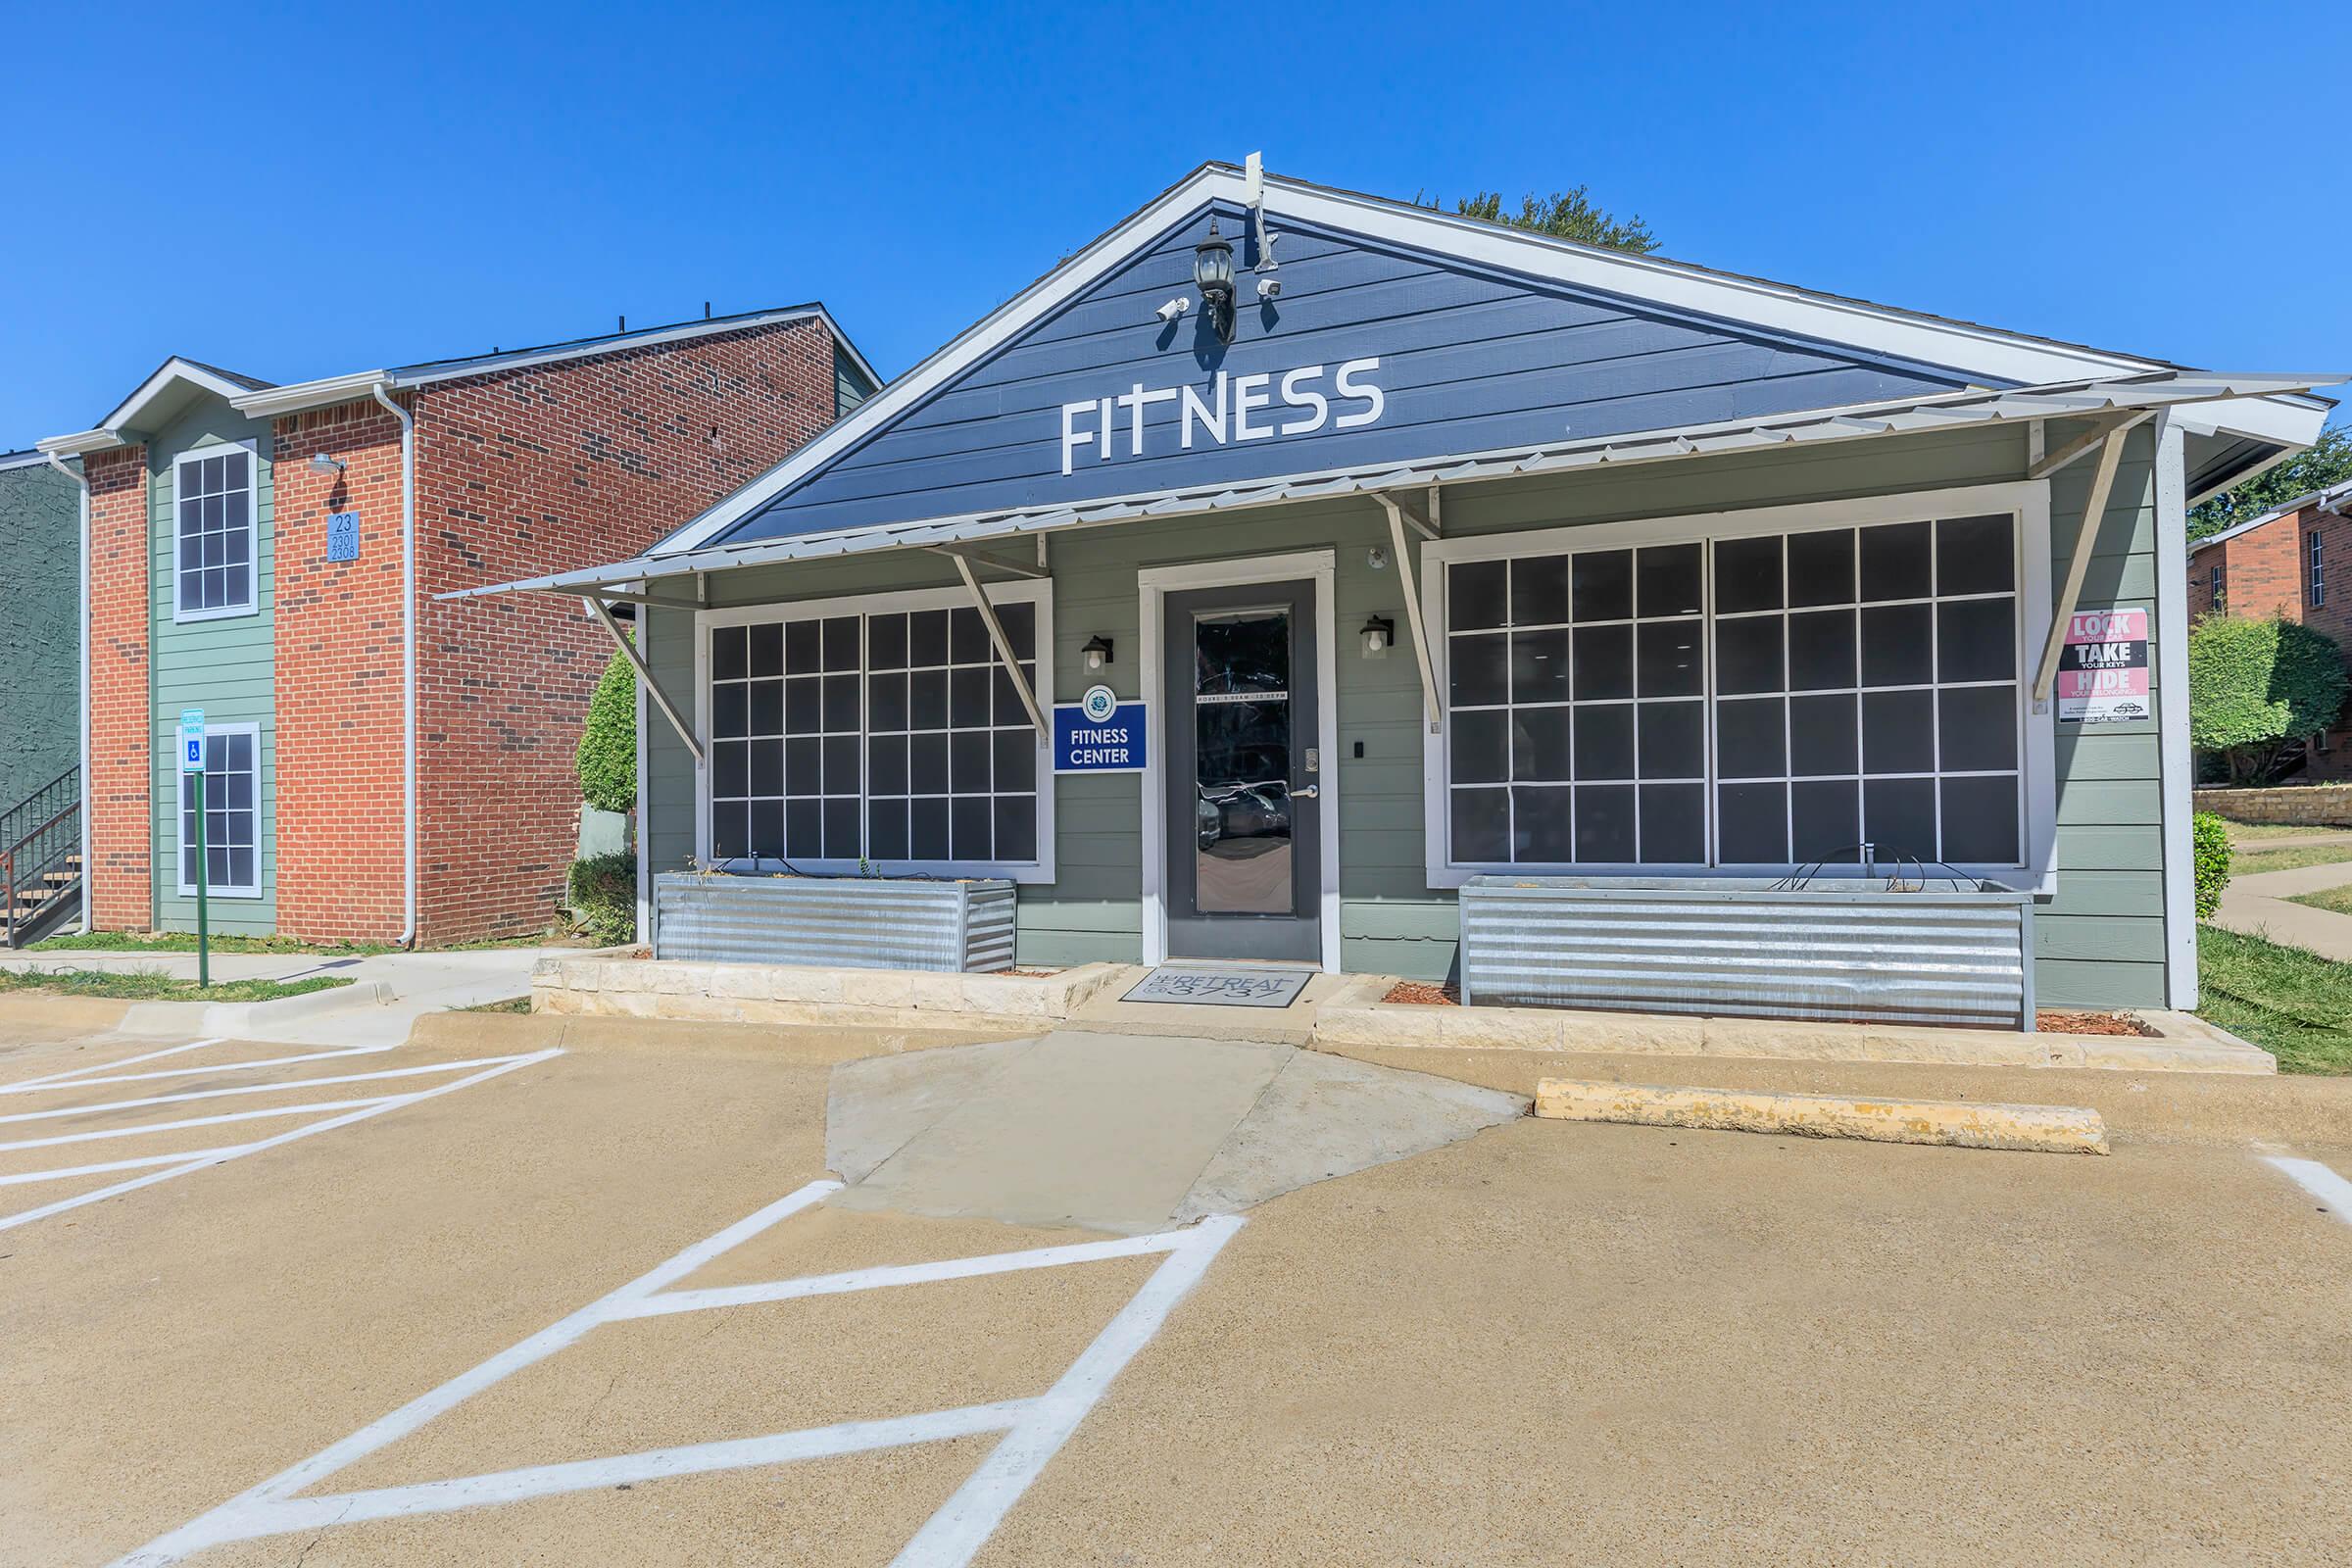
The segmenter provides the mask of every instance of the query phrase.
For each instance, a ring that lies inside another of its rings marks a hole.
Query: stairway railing
[[[66,771],[0,814],[0,946],[18,948],[73,898],[82,893],[84,869],[79,858],[79,767]]]

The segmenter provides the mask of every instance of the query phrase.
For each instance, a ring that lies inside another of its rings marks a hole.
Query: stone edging
[[[531,973],[534,1012],[769,1024],[986,1030],[1028,1027],[1064,1020],[1112,980],[1124,966],[1092,962],[1045,976],[976,973],[846,969],[668,960],[563,957],[542,960]]]

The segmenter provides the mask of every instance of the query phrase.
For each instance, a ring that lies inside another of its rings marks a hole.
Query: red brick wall
[[[89,790],[93,861],[90,886],[92,920],[100,928],[145,930],[152,923],[150,765],[151,712],[149,645],[150,580],[148,495],[145,448],[131,447],[85,457],[84,471],[90,490],[91,730]]]
[[[2260,619],[2274,612],[2305,623],[2340,643],[2352,661],[2352,518],[2312,507],[2276,519],[2189,558],[2189,603],[2192,618],[2214,609],[2210,568],[2219,557],[2223,566],[2223,604],[2230,613]],[[2309,753],[2301,777],[2319,779],[2352,778],[2352,713],[2346,714],[2328,736],[2326,751]],[[2323,604],[2311,603],[2310,540],[2320,537],[2325,593]]]
[[[538,932],[552,919],[576,844],[579,793],[572,760],[588,699],[612,650],[609,637],[578,601],[537,595],[441,605],[437,593],[616,560],[635,553],[760,473],[832,421],[835,399],[833,341],[820,322],[803,321],[427,387],[417,395],[420,685],[419,689],[421,939],[437,943]]]
[[[371,400],[281,418],[274,428],[274,499],[277,929],[297,937],[390,940],[404,924],[402,664],[403,661],[400,426],[392,416]],[[328,563],[328,516],[354,511],[362,517],[358,560]],[[309,460],[322,451],[345,464],[340,473],[316,474]]]

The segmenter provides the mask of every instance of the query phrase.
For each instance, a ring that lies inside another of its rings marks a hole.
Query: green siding
[[[875,389],[873,382],[858,368],[855,360],[836,343],[834,353],[836,388],[836,419],[844,417],[857,409]]]
[[[1055,700],[1072,701],[1091,682],[1078,649],[1099,633],[1117,646],[1110,685],[1135,695],[1143,635],[1137,571],[1152,566],[1313,549],[1335,550],[1339,754],[1332,764],[1341,822],[1341,942],[1346,966],[1439,978],[1453,967],[1458,924],[1453,894],[1425,885],[1419,680],[1409,645],[1368,661],[1354,636],[1368,614],[1388,615],[1408,635],[1398,572],[1369,565],[1369,547],[1389,543],[1385,517],[1371,501],[1355,497],[1238,514],[1079,530],[1054,537]],[[2037,914],[2037,990],[2056,1004],[2163,1004],[2162,858],[2155,723],[2148,722],[2057,735],[2060,892]],[[1444,528],[1449,537],[2019,480],[2028,462],[2025,430],[2009,428],[1880,440],[1459,487],[1446,492]],[[1066,775],[1057,781],[1056,882],[1020,890],[1018,959],[1038,963],[1141,957],[1141,778]],[[954,584],[954,569],[938,558],[897,553],[717,574],[708,579],[713,605],[743,605]],[[2143,430],[2123,468],[2082,597],[2083,608],[2156,601],[2149,441]],[[656,869],[682,865],[691,849],[694,776],[686,752],[657,717],[649,726],[650,849]],[[654,666],[682,705],[692,699],[692,614],[656,611],[649,642]],[[2051,548],[2061,566],[2074,541],[2092,465],[2084,461],[2053,481]],[[2053,426],[2052,447],[2073,432]]]
[[[9,651],[0,662],[0,710],[8,718],[0,727],[0,812],[74,765],[79,749],[79,486],[44,462],[0,467],[0,559],[9,563]]]
[[[220,404],[206,404],[158,434],[149,444],[152,617],[150,692],[152,705],[154,921],[158,929],[193,930],[196,900],[178,894],[176,738],[178,714],[184,707],[202,707],[209,724],[251,722],[259,726],[259,898],[213,897],[209,905],[212,929],[242,934],[270,934],[275,927],[275,832],[273,486],[268,422],[244,420]],[[183,451],[220,442],[249,442],[256,449],[256,614],[178,623],[173,620],[174,461]]]

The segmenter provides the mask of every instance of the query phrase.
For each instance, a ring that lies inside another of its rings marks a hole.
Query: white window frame
[[[244,735],[253,739],[254,813],[255,829],[253,849],[254,881],[249,885],[210,883],[205,890],[208,897],[254,901],[263,897],[266,828],[263,808],[264,748],[258,721],[208,722],[205,732],[209,762],[209,748],[213,738]],[[191,900],[197,896],[196,884],[184,878],[185,821],[189,805],[190,773],[174,768],[177,780],[172,848],[178,895]]]
[[[699,864],[726,868],[754,865],[748,858],[717,862],[711,854],[710,673],[710,633],[715,628],[760,623],[973,607],[970,594],[959,586],[781,602],[696,612],[694,724],[706,756],[696,766],[695,857]],[[878,875],[987,876],[1032,885],[1055,880],[1054,779],[1051,737],[1037,738],[1036,841],[1039,858],[1033,862],[932,860],[867,861],[865,867]],[[991,605],[1029,603],[1036,608],[1036,696],[1050,717],[1054,685],[1053,582],[1026,580],[983,585]],[[855,876],[861,870],[858,858],[791,858],[793,867],[815,874]],[[860,752],[860,833],[865,833],[866,789],[865,670],[862,647],[859,671]],[[1001,668],[992,646],[992,667]]]
[[[1423,545],[1422,600],[1432,668],[1438,691],[1447,693],[1450,645],[1445,588],[1447,564],[1598,549],[1716,541],[1772,534],[2005,513],[2017,517],[2017,656],[2020,736],[2019,761],[2023,859],[2008,865],[1962,863],[1954,868],[1968,875],[2026,885],[2044,897],[2055,892],[2055,720],[2048,711],[2031,711],[2030,675],[2053,620],[2048,482],[2030,481],[1440,539]],[[1760,873],[1752,866],[1642,863],[1457,863],[1449,860],[1450,703],[1446,703],[1444,723],[1424,735],[1425,879],[1432,890],[1454,889],[1480,874],[1559,874],[1709,880],[1753,878]],[[1705,665],[1706,743],[1710,774],[1713,770],[1715,676],[1711,656]]]
[[[2321,530],[2315,525],[2308,535],[2307,556],[2307,595],[2310,608],[2326,608],[2326,589],[2324,548],[2324,536]]]
[[[261,462],[256,438],[239,441],[212,442],[180,452],[173,457],[168,534],[174,624],[252,616],[259,613],[262,588],[259,543],[259,518],[261,488]],[[181,471],[187,464],[233,453],[247,456],[248,497],[246,524],[248,567],[248,597],[244,605],[206,609],[189,609],[182,602],[183,573],[179,562],[179,508],[182,492]]]

